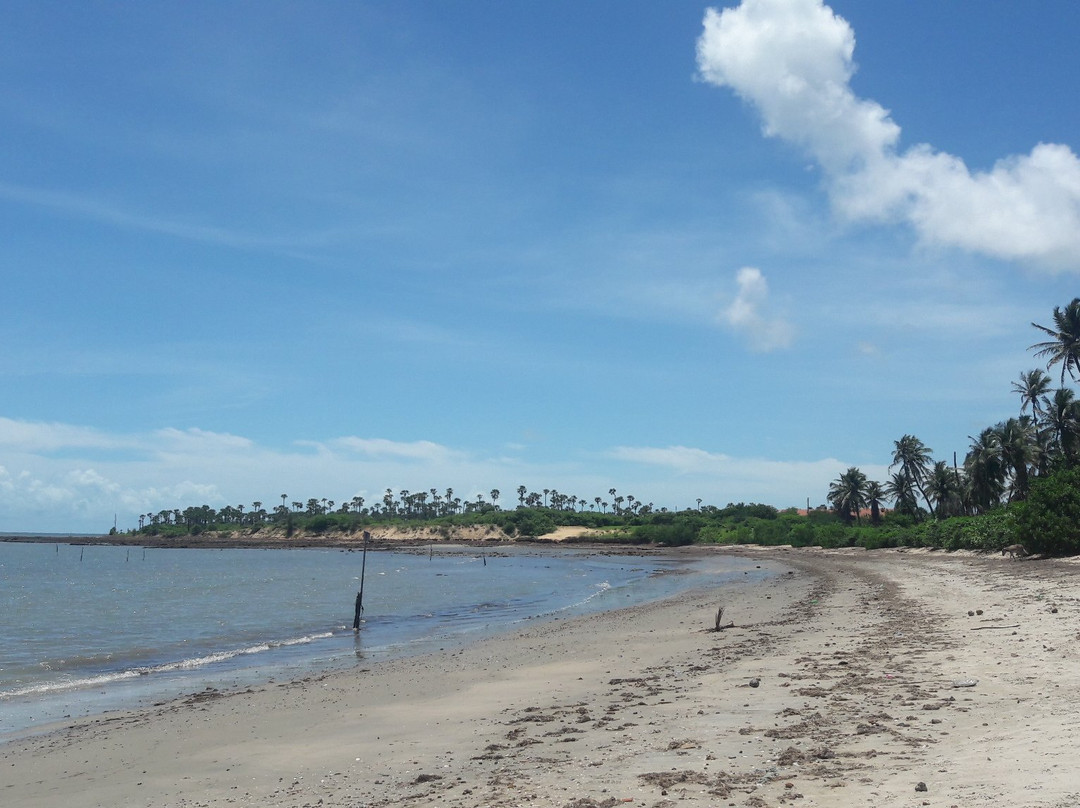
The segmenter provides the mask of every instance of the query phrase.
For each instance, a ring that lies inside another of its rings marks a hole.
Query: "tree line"
[[[291,502],[287,494],[269,511],[261,501],[216,510],[206,505],[140,514],[138,532],[157,534],[199,533],[205,530],[258,530],[268,525],[309,532],[354,531],[369,525],[417,521],[446,526],[487,523],[498,526],[509,536],[539,536],[559,525],[581,525],[612,541],[682,544],[697,542],[879,547],[905,545],[993,550],[1021,541],[1034,552],[1080,553],[1080,402],[1066,381],[1080,377],[1080,297],[1063,307],[1054,307],[1051,325],[1030,324],[1047,338],[1029,347],[1047,366],[1022,372],[1011,388],[1020,398],[1019,414],[987,427],[972,437],[962,462],[934,458],[933,451],[915,436],[907,433],[893,443],[889,478],[883,482],[868,479],[858,467],[850,467],[828,486],[827,505],[803,514],[766,505],[737,503],[721,508],[696,501],[697,507],[673,512],[610,488],[607,497],[568,495],[553,488],[531,491],[522,484],[506,507],[499,489],[464,500],[450,488],[415,491],[386,489],[381,498],[369,502],[360,494],[340,503],[325,498]],[[1049,371],[1060,370],[1056,385]]]
[[[139,514],[137,531],[152,534],[179,531],[164,528],[181,528],[189,532],[198,532],[212,527],[235,528],[282,524],[302,529],[319,517],[347,517],[318,520],[315,524],[361,525],[401,521],[429,521],[458,516],[476,516],[501,511],[501,490],[492,488],[487,496],[481,493],[466,501],[456,495],[453,488],[416,491],[386,489],[381,499],[370,502],[360,494],[340,503],[328,498],[309,498],[305,501],[290,500],[288,494],[280,494],[281,503],[268,510],[262,501],[254,500],[249,508],[244,505],[226,505],[218,510],[206,505]],[[655,511],[654,505],[640,500],[631,494],[621,494],[614,488],[608,489],[609,499],[599,496],[589,498],[562,493],[552,487],[532,492],[523,484],[517,488],[517,509],[544,511],[563,521],[567,514],[590,512],[621,518],[647,516]]]
[[[883,505],[892,501],[894,513],[918,522],[987,515],[1006,509],[1021,526],[1040,504],[1025,507],[1035,488],[1046,485],[1056,475],[1063,480],[1080,465],[1080,404],[1073,389],[1066,386],[1066,377],[1075,382],[1080,372],[1080,297],[1063,307],[1054,307],[1051,325],[1030,324],[1047,339],[1030,346],[1036,357],[1046,359],[1046,367],[1023,371],[1011,387],[1021,401],[1018,415],[989,426],[969,438],[970,443],[961,466],[954,455],[951,462],[934,458],[932,450],[914,435],[906,434],[894,442],[889,478],[884,484],[869,479],[858,467],[850,467],[829,485],[828,503],[845,523],[860,523],[866,514],[871,524],[883,524]],[[1019,537],[1038,544],[1044,537],[1030,535]],[[1060,369],[1057,385],[1048,371]]]

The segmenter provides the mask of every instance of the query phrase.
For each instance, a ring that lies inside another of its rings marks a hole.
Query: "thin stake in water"
[[[368,543],[370,539],[370,533],[364,530],[363,535],[364,540],[360,588],[356,596],[353,626],[354,632],[358,632],[360,627],[360,623],[363,612],[363,593],[366,565],[366,558]]]

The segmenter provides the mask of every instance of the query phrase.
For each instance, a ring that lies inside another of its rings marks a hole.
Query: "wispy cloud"
[[[700,75],[709,83],[729,87],[760,112],[765,135],[781,138],[804,148],[823,169],[834,209],[846,219],[908,223],[925,243],[949,246],[1004,259],[1026,261],[1053,270],[1080,270],[1080,160],[1066,145],[1039,143],[1029,154],[1002,157],[989,172],[972,172],[960,158],[921,144],[899,151],[900,127],[877,101],[857,97],[848,84],[854,72],[855,34],[848,23],[820,0],[746,0],[735,9],[707,10],[697,52]]]
[[[335,439],[319,446],[324,448],[371,459],[388,459],[440,463],[446,463],[456,459],[465,460],[464,454],[434,442],[424,440],[401,442],[378,438],[363,438],[351,436]]]
[[[758,268],[744,267],[738,271],[736,278],[738,291],[733,301],[721,311],[718,318],[724,324],[747,340],[752,350],[760,352],[767,352],[791,346],[794,336],[794,327],[783,318],[768,314],[769,290],[765,277]]]
[[[217,226],[198,224],[133,212],[111,201],[68,191],[48,190],[0,182],[0,198],[16,203],[44,208],[57,213],[113,226],[118,228],[155,233],[189,241],[241,249],[264,250],[290,250],[323,246],[332,238],[331,233],[269,235],[248,233]]]
[[[108,449],[129,448],[131,443],[123,438],[92,428],[59,423],[26,421],[0,417],[0,447],[8,452],[17,451],[36,453],[72,449]]]

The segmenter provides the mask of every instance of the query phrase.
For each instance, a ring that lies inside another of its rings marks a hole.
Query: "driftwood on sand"
[[[714,627],[706,631],[715,632],[734,627],[734,621],[727,624],[722,624],[722,619],[724,611],[724,607],[720,606],[716,614]]]

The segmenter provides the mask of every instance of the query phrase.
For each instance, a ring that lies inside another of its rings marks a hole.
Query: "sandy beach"
[[[456,650],[359,667],[355,671],[224,694],[212,690],[142,712],[93,718],[0,746],[0,803],[15,806],[534,806],[585,808],[622,805],[1062,806],[1080,805],[1080,780],[1073,767],[1080,739],[1079,567],[1074,563],[945,553],[688,548],[690,553],[734,553],[781,566],[783,574],[766,582],[684,594],[661,604],[540,625]],[[711,632],[719,605],[732,628]]]

